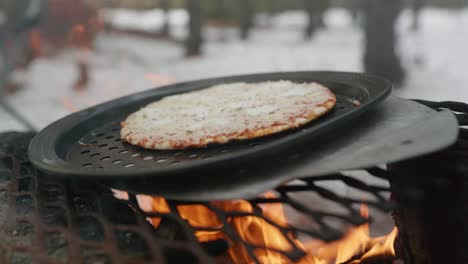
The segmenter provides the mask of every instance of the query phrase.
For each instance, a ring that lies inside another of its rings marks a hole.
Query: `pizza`
[[[329,89],[317,83],[296,83],[289,81],[269,81],[271,82],[247,83],[242,82],[216,85],[211,87],[196,91],[169,96],[148,105],[127,117],[121,124],[121,138],[125,142],[148,149],[166,150],[204,147],[211,143],[223,144],[235,140],[247,140],[265,136],[300,127],[323,115],[333,108],[336,102],[336,97]]]

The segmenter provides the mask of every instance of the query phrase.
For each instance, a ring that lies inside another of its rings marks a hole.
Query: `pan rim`
[[[200,89],[209,85],[228,81],[269,78],[274,79],[279,76],[284,76],[284,79],[300,79],[293,77],[312,75],[325,77],[338,75],[352,79],[363,78],[372,80],[382,85],[369,98],[358,107],[338,118],[349,119],[366,111],[372,106],[381,102],[391,93],[392,85],[389,81],[374,75],[350,72],[316,71],[301,71],[299,72],[280,72],[253,74],[219,77],[172,84],[164,87],[156,88],[146,91],[118,98],[72,114],[52,123],[37,134],[30,143],[28,150],[28,154],[31,161],[37,168],[52,175],[67,177],[76,177],[100,180],[137,179],[143,177],[154,176],[158,174],[172,175],[195,169],[190,163],[173,166],[165,166],[157,169],[151,168],[141,168],[129,170],[103,170],[99,171],[93,170],[85,170],[75,167],[57,154],[55,145],[64,132],[81,123],[107,111],[111,111],[116,105],[124,104],[128,105],[142,100],[150,95],[158,94],[163,97],[168,95]],[[197,167],[211,166],[220,166],[222,161],[232,161],[237,158],[236,152],[205,160],[197,161]],[[298,140],[304,136],[292,132],[290,136],[276,139],[278,144],[290,143]],[[276,147],[265,144],[245,155],[250,157]],[[328,127],[337,119],[326,120],[316,126],[318,130]]]

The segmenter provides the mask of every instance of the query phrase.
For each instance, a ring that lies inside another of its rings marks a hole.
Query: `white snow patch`
[[[276,15],[272,18],[272,24],[274,27],[281,28],[293,28],[302,27],[308,23],[308,17],[305,11],[301,10],[293,10],[291,11],[286,11]]]
[[[347,10],[343,8],[329,8],[324,14],[324,23],[329,27],[334,27],[338,28],[342,27],[346,27],[350,26],[353,22],[353,19],[351,13]]]
[[[183,28],[185,28],[189,20],[189,16],[186,10],[182,9],[170,9],[167,14],[162,9],[140,10],[120,9],[103,9],[100,11],[103,18],[106,23],[117,29],[124,30],[140,31],[144,32],[155,33],[161,31],[166,20],[166,18],[175,36],[179,36],[184,32]]]

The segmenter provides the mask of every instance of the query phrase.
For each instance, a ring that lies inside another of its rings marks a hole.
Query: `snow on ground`
[[[306,18],[301,11],[293,11],[278,15],[272,19],[272,26],[255,29],[250,40],[244,42],[239,40],[236,29],[209,28],[205,30],[204,56],[184,59],[184,51],[180,45],[168,40],[153,39],[114,33],[102,33],[96,42],[96,48],[90,56],[92,71],[91,82],[88,88],[81,92],[76,92],[71,89],[76,77],[76,62],[80,53],[69,50],[53,58],[46,58],[35,61],[25,74],[25,88],[20,92],[8,98],[9,102],[39,129],[72,111],[86,107],[117,97],[158,86],[174,81],[181,81],[235,74],[278,71],[321,70],[361,71],[362,37],[360,29],[353,25],[349,14],[339,9],[333,9],[324,16],[328,29],[318,32],[312,40],[303,41],[303,28]],[[400,51],[404,58],[404,65],[409,71],[408,83],[403,88],[396,90],[395,94],[411,98],[415,97],[434,100],[457,100],[468,101],[468,92],[465,88],[468,84],[468,74],[465,74],[465,49],[468,45],[468,10],[454,11],[428,9],[423,12],[421,33],[413,34],[409,29],[411,14],[407,11],[403,12],[398,24],[398,30],[400,37]],[[0,131],[18,129],[1,109],[0,111]],[[184,24],[183,18],[177,18],[177,23]],[[161,14],[153,10],[148,14]]]
[[[468,57],[466,50],[468,46],[468,9],[453,11],[433,9],[429,9],[422,12],[421,23],[422,27],[421,32],[415,35],[411,35],[408,29],[410,24],[411,16],[409,11],[404,12],[399,21],[399,30],[401,42],[400,52],[405,55],[405,67],[410,69],[409,78],[404,88],[395,93],[401,96],[411,98],[419,98],[433,100],[455,100],[468,102],[468,75],[466,69],[466,61]],[[421,61],[422,65],[419,65],[418,61]]]
[[[100,12],[101,17],[103,18],[105,23],[117,29],[123,30],[140,31],[152,33],[160,32],[163,27],[166,16],[167,16],[171,31],[171,35],[181,40],[187,33],[186,26],[189,20],[189,16],[185,9],[171,9],[167,14],[161,9],[144,10],[114,9],[102,9]]]

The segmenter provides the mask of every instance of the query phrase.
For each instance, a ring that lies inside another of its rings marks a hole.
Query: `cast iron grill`
[[[130,193],[128,201],[118,200],[108,188],[91,182],[77,182],[49,177],[38,172],[26,159],[25,149],[32,135],[8,134],[2,136],[1,163],[3,167],[1,174],[0,196],[2,205],[8,205],[4,215],[6,222],[1,235],[0,246],[5,263],[30,263],[34,260],[41,260],[45,263],[135,263],[141,262],[158,263],[217,263],[233,243],[240,243],[249,253],[253,261],[258,261],[254,250],[259,248],[238,236],[227,219],[238,217],[258,217],[277,228],[290,243],[292,249],[282,254],[293,261],[299,260],[306,254],[291,241],[297,234],[329,241],[336,240],[342,236],[346,225],[360,225],[368,220],[360,216],[356,206],[363,203],[387,212],[393,207],[388,201],[388,188],[370,185],[352,177],[340,174],[296,180],[294,184],[281,186],[275,190],[276,197],[267,198],[262,196],[248,201],[254,211],[224,211],[213,203],[205,202],[186,202],[166,200],[171,212],[163,213],[146,212],[139,206],[136,195]],[[261,204],[281,203],[309,219],[314,224],[309,227],[281,226],[262,214]],[[211,211],[222,224],[221,227],[205,227],[195,226],[181,217],[178,208],[187,205],[200,205]],[[325,209],[312,209],[305,203],[295,199],[294,195],[302,192],[318,194],[320,198],[342,206],[344,210],[340,213],[330,212]],[[338,181],[367,194],[368,200],[344,197],[323,186],[323,182]],[[198,231],[215,231],[220,230],[226,238],[200,244],[194,234]],[[148,221],[149,217],[162,218],[158,228],[154,228]],[[342,225],[329,225],[329,219]],[[375,169],[380,173],[385,171]]]

